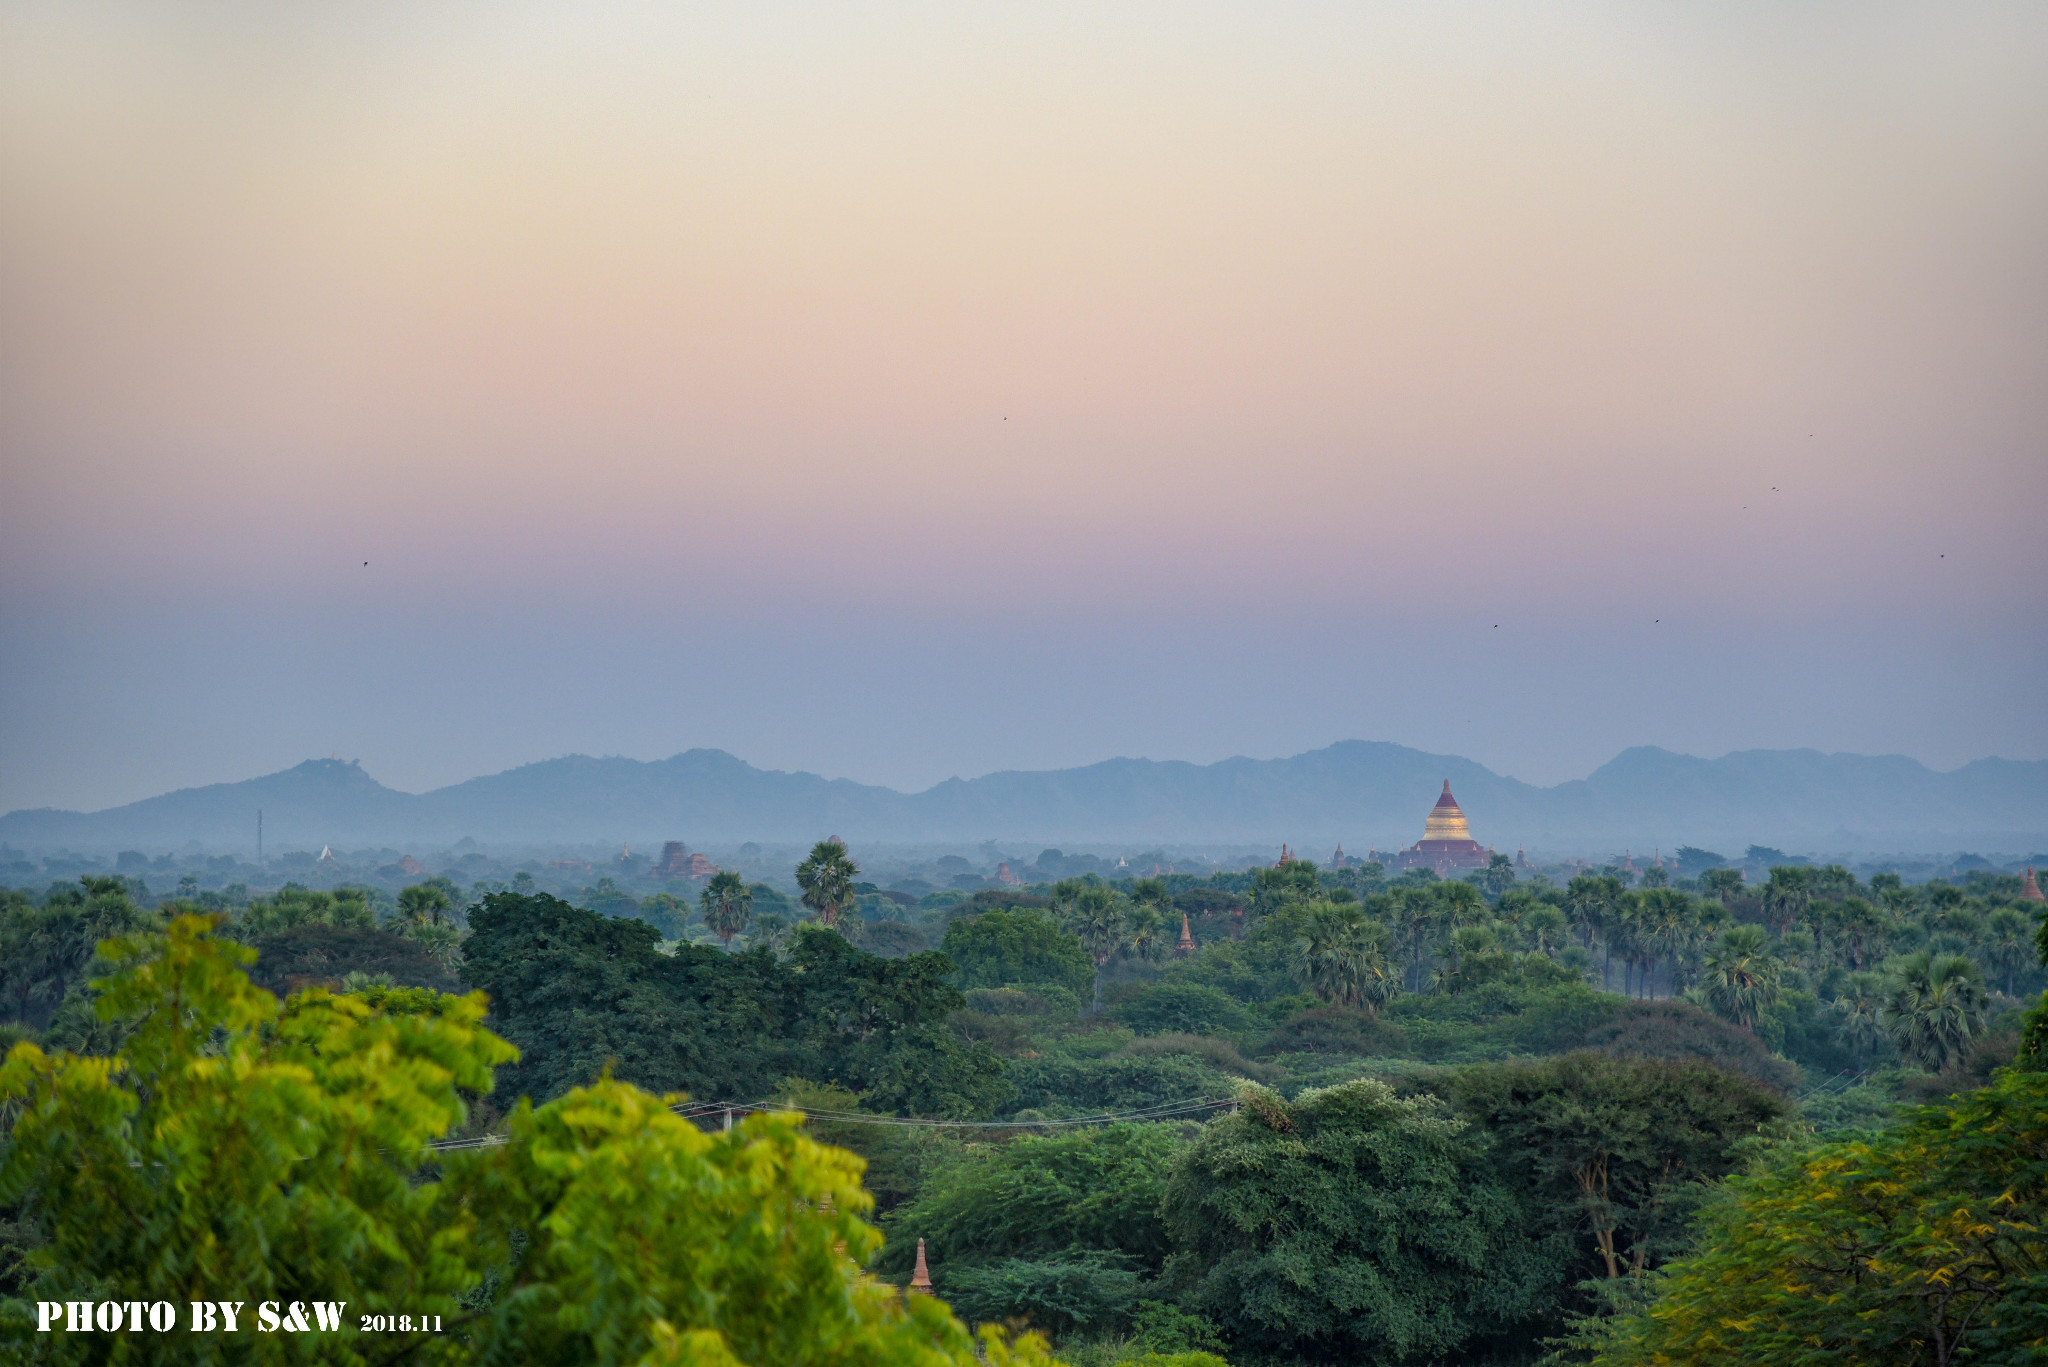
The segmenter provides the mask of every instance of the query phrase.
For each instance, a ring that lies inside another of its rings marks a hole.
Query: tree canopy
[[[502,1144],[442,1154],[421,1168],[425,1147],[463,1122],[466,1096],[491,1090],[491,1070],[516,1052],[483,1027],[484,1000],[403,988],[342,997],[315,988],[281,1004],[239,971],[250,954],[215,936],[212,918],[179,916],[164,933],[111,942],[101,1009],[136,1023],[119,1056],[89,1059],[18,1044],[0,1069],[0,1096],[20,1108],[0,1174],[0,1199],[33,1190],[46,1238],[32,1295],[44,1304],[104,1294],[184,1305],[229,1294],[245,1308],[236,1328],[151,1336],[152,1362],[395,1362],[965,1364],[977,1361],[970,1335],[937,1301],[900,1297],[856,1270],[881,1237],[866,1221],[858,1158],[808,1141],[790,1118],[761,1116],[714,1137],[681,1120],[659,1099],[612,1079],[512,1113]],[[104,1335],[37,1334],[32,1311],[3,1325],[12,1344],[58,1362],[102,1361],[118,1344]],[[329,1334],[251,1334],[260,1302],[347,1303]],[[407,1329],[366,1337],[358,1332],[361,1314],[404,1316]],[[995,1351],[1000,1360],[1045,1362],[1036,1343]]]

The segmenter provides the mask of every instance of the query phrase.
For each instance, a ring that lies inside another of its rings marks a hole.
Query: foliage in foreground
[[[81,1057],[18,1044],[0,1070],[0,1099],[19,1109],[0,1180],[0,1200],[28,1196],[44,1238],[28,1303],[9,1301],[3,1329],[12,1356],[77,1363],[139,1352],[158,1362],[868,1364],[966,1365],[977,1361],[970,1335],[940,1302],[898,1296],[857,1269],[878,1245],[855,1156],[811,1142],[789,1119],[762,1115],[713,1137],[676,1117],[661,1100],[611,1079],[513,1115],[505,1144],[428,1158],[424,1147],[462,1122],[465,1094],[489,1091],[492,1070],[515,1052],[482,1027],[484,999],[401,989],[355,997],[310,990],[281,1005],[240,972],[249,952],[214,938],[212,918],[189,916],[101,951],[119,970],[103,982],[99,1009],[136,1027],[118,1056]],[[35,1333],[34,1300],[225,1300],[246,1303],[239,1333],[166,1333],[132,1345],[110,1334]],[[263,1300],[348,1302],[338,1333],[251,1333],[247,1316]],[[444,1333],[357,1335],[357,1314],[440,1315]],[[983,1341],[990,1362],[1046,1363],[1040,1342]]]
[[[1702,1252],[1671,1267],[1653,1301],[1635,1312],[1586,1326],[1579,1342],[1602,1367],[1742,1366],[1941,1367],[1960,1362],[2000,1367],[2042,1362],[2048,1347],[2048,1073],[2008,1069],[1990,1087],[1926,1108],[1872,1137],[1778,1158],[1751,1175],[1735,1178],[1702,1220]]]

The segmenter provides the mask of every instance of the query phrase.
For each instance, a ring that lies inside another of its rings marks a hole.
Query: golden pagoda
[[[1391,866],[1396,870],[1427,866],[1441,875],[1458,869],[1485,868],[1490,863],[1491,850],[1471,838],[1468,820],[1456,801],[1446,778],[1439,798],[1426,818],[1424,839],[1395,855]]]

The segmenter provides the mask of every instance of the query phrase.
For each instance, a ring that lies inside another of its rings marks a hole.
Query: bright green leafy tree
[[[0,1177],[0,1200],[30,1195],[44,1234],[31,1301],[170,1301],[184,1318],[192,1301],[240,1301],[235,1329],[161,1334],[38,1333],[34,1310],[3,1325],[13,1348],[56,1362],[197,1362],[737,1364],[974,1364],[972,1338],[938,1301],[900,1297],[857,1269],[878,1246],[855,1156],[808,1141],[789,1117],[759,1117],[713,1137],[675,1116],[662,1100],[609,1079],[536,1110],[522,1102],[498,1144],[426,1159],[425,1146],[463,1122],[465,1094],[490,1090],[492,1069],[515,1052],[483,1028],[484,1001],[408,989],[341,998],[315,989],[281,1004],[238,971],[249,952],[215,938],[210,918],[178,917],[165,934],[110,943],[101,1009],[136,1022],[120,1056],[88,1059],[17,1044],[0,1071],[0,1094],[20,1107]],[[338,1307],[330,1333],[257,1333],[257,1307],[270,1300],[320,1320],[315,1302]],[[1041,1344],[985,1342],[991,1362],[1046,1362]],[[363,1314],[409,1317],[397,1331],[358,1333]]]

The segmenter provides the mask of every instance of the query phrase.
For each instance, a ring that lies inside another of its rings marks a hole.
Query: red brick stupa
[[[2037,882],[2034,867],[2028,866],[2025,871],[2019,896],[2023,900],[2039,902],[2048,901],[2048,897],[2044,895]]]
[[[1438,800],[1426,819],[1424,839],[1402,851],[1393,859],[1393,869],[1400,870],[1426,866],[1441,875],[1455,870],[1485,868],[1490,864],[1491,850],[1471,838],[1468,821],[1452,794],[1449,783],[1445,780]]]

